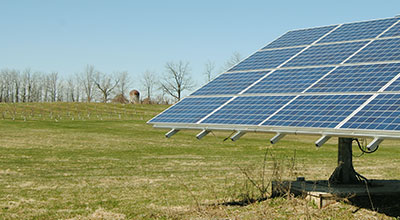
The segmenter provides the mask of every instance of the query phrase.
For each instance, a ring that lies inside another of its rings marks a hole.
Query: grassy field
[[[246,134],[238,142],[222,141],[230,132],[220,132],[210,134],[200,141],[196,140],[194,131],[182,131],[169,140],[164,137],[166,130],[153,129],[146,121],[167,107],[159,105],[136,105],[57,103],[32,104],[0,104],[0,219],[204,219],[288,219],[385,219],[391,216],[343,203],[339,203],[320,210],[312,203],[301,199],[289,197],[268,199],[245,205],[232,205],[249,198],[259,198],[259,191],[250,182],[246,175],[261,185],[264,155],[268,149],[265,178],[267,184],[273,178],[293,179],[297,176],[304,176],[308,179],[328,179],[336,165],[337,139],[332,139],[320,149],[316,149],[313,143],[318,137],[289,135],[272,147],[268,142],[270,134]],[[400,164],[398,141],[385,141],[376,153],[353,158],[356,170],[368,178],[378,179],[400,179],[398,168]],[[354,154],[360,153],[354,146]]]

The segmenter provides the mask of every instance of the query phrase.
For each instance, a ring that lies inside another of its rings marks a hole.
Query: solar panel
[[[363,41],[361,42],[353,42],[336,44],[322,45],[318,45],[312,46],[308,49],[284,65],[284,67],[305,66],[328,65],[332,65],[339,64],[351,55],[357,51],[368,42]]]
[[[300,96],[272,117],[264,122],[262,125],[277,126],[304,127],[333,128],[346,118],[351,113],[370,97],[372,95],[317,95],[313,96]]]
[[[290,100],[294,98],[294,96],[248,96],[246,97],[238,97],[229,103],[202,122],[200,123],[207,124],[238,124],[253,125],[257,125],[263,121],[267,115],[271,114],[277,110],[285,104]]]
[[[277,70],[272,73],[263,79],[245,92],[245,94],[273,93],[300,93],[324,75],[333,69],[333,67],[319,67],[317,68],[289,69],[283,69]]]
[[[341,127],[344,128],[362,129],[379,130],[400,130],[400,94],[380,94],[346,123]]]
[[[264,51],[259,51],[254,54],[229,70],[230,71],[252,70],[263,69],[274,68],[278,66],[288,59],[296,54],[302,50],[304,48],[291,48],[289,49],[280,49]]]
[[[307,45],[312,43],[317,40],[330,31],[337,26],[335,25],[336,26],[331,26],[316,28],[307,29],[290,31],[277,39],[263,48],[264,49],[274,48],[289,47],[297,46],[302,45]]]
[[[400,60],[400,38],[396,38],[394,39],[389,39],[377,40],[373,42],[353,57],[346,62],[348,63],[360,63],[369,62],[392,61],[396,61]]]
[[[382,35],[382,37],[389,37],[400,36],[400,24],[396,24],[396,25],[392,27],[392,28]]]
[[[400,138],[400,18],[391,18],[290,31],[256,52],[170,108],[148,122],[159,128],[183,129],[253,131],[284,133],[298,133],[335,136],[394,138]]]
[[[377,91],[381,88],[386,84],[398,74],[400,73],[400,63],[390,63],[386,64],[372,64],[366,65],[344,66],[339,67],[332,72],[327,76],[321,80],[306,92],[331,92],[335,93],[348,92],[366,92]]]
[[[258,71],[256,72],[248,72],[232,73],[228,73],[222,74],[212,81],[193,93],[191,95],[214,95],[233,94],[237,94],[249,86],[257,80],[266,75],[269,71]]]
[[[190,97],[184,99],[154,118],[149,121],[151,123],[166,123],[170,122],[177,123],[194,123],[196,122],[230,99],[229,97],[218,97],[196,98],[188,98]]]
[[[399,19],[395,18],[390,19],[374,20],[372,21],[360,22],[345,24],[340,27],[336,30],[320,41],[320,43],[343,41],[347,41],[365,39],[374,38],[393,25]]]
[[[392,84],[385,89],[384,91],[390,92],[394,91],[395,92],[400,92],[400,81],[399,79],[395,79],[397,80],[394,80]]]

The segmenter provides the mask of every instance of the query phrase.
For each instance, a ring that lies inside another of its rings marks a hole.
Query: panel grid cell
[[[208,97],[206,98],[185,98],[180,102],[171,107],[161,114],[149,121],[151,123],[159,122],[164,123],[195,123],[207,115],[230,99],[232,97]]]
[[[304,48],[302,47],[299,48],[281,49],[265,51],[259,51],[254,54],[229,70],[230,71],[252,70],[272,68],[275,68],[299,52]]]
[[[360,63],[369,62],[392,61],[400,61],[400,38],[395,38],[397,39],[390,39],[376,40],[370,44],[357,54],[346,62],[347,63]]]
[[[370,95],[316,95],[314,96],[300,96],[264,123],[262,124],[265,126],[294,127],[302,127],[325,128],[333,128],[342,121],[350,114],[370,97]]]
[[[356,42],[335,44],[325,45],[318,45],[312,46],[290,61],[283,66],[285,67],[306,66],[329,65],[334,65],[339,64],[349,57],[367,43],[365,40],[361,42]]]
[[[324,67],[320,68],[314,68],[292,69],[279,69],[274,72],[259,82],[251,88],[245,92],[245,94],[270,93],[300,93],[324,75],[333,69],[333,67]]]
[[[339,67],[332,72],[312,87],[306,91],[308,92],[332,92],[336,93],[345,92],[376,92],[396,76],[400,73],[400,63],[392,63],[390,64],[359,65],[355,66],[343,66]]]
[[[285,34],[263,48],[264,49],[276,48],[287,47],[304,45],[308,45],[312,43],[317,40],[330,31],[336,27],[338,25],[333,25],[335,26],[329,26],[316,28],[297,30],[291,31]]]
[[[233,94],[237,94],[243,90],[268,73],[268,71],[261,71],[259,72],[250,72],[232,73],[228,73],[222,74],[215,79],[204,86],[191,95],[218,95]]]
[[[399,19],[393,18],[388,19],[376,20],[361,22],[345,24],[340,27],[321,40],[320,43],[356,40],[374,38],[376,37],[396,22]]]
[[[204,124],[229,124],[252,125],[257,125],[263,121],[266,117],[276,111],[290,100],[294,98],[294,96],[248,96],[246,97],[238,97],[234,100],[210,116],[201,123]]]
[[[381,36],[382,37],[389,37],[400,36],[400,23],[398,23],[395,25]]]
[[[385,130],[400,131],[400,94],[380,94],[368,104],[340,128],[357,129],[380,130]]]

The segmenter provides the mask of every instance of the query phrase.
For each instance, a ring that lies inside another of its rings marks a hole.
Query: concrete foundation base
[[[296,196],[301,196],[307,199],[314,201],[317,206],[321,208],[341,200],[359,197],[372,198],[371,197],[400,195],[400,180],[370,180],[369,184],[349,184],[331,185],[327,180],[305,181],[304,178],[298,178],[297,181],[272,182],[272,196],[281,196],[290,193]]]

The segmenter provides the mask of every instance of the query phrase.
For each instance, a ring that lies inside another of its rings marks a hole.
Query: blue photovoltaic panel
[[[168,123],[195,123],[207,115],[227,101],[232,97],[208,97],[206,98],[185,98],[180,102],[171,107],[161,114],[149,121],[151,123],[157,122]]]
[[[319,68],[314,68],[292,69],[279,69],[274,72],[256,84],[251,88],[244,93],[246,94],[255,93],[298,93],[304,90],[328,72],[334,68],[332,67],[321,67]]]
[[[400,36],[400,23],[398,23],[390,29],[381,36],[382,37],[389,37]]]
[[[397,39],[392,39],[376,40],[362,50],[346,62],[347,63],[357,63],[368,62],[391,61],[400,61],[400,38],[395,38]]]
[[[321,40],[320,43],[343,41],[358,40],[363,39],[374,38],[376,37],[392,25],[399,19],[396,18],[391,18],[389,19],[377,20],[362,22],[353,23],[345,24],[340,27]]]
[[[387,83],[400,73],[400,63],[392,63],[390,64],[379,64],[367,65],[347,66],[343,66],[339,67],[332,72],[308,90],[307,92],[375,92],[381,88]]]
[[[335,44],[325,45],[318,45],[312,46],[300,54],[284,65],[284,67],[304,66],[327,65],[339,64],[366,44],[368,42],[362,41],[364,42],[356,42]]]
[[[302,47],[298,48],[284,49],[271,50],[267,51],[259,51],[252,55],[248,58],[241,62],[237,65],[230,69],[229,71],[250,70],[262,69],[273,68],[277,67],[284,62],[296,54],[304,48]]]
[[[400,79],[396,79],[391,85],[384,90],[386,92],[400,92]]]
[[[215,79],[198,90],[191,95],[214,95],[233,94],[237,94],[265,75],[269,72],[267,71],[262,71],[260,72],[250,72],[230,73],[226,73],[222,74]]]
[[[242,128],[257,128],[261,130],[278,132],[283,129],[289,132],[303,131],[318,135],[323,130],[328,136],[330,131],[342,132],[354,129],[352,134],[362,136],[381,132],[386,135],[400,138],[400,77],[400,24],[395,24],[400,18],[392,18],[346,24],[339,26],[330,26],[290,31],[246,59],[161,114],[152,119],[149,123],[183,130],[187,125],[201,129],[217,129],[236,130]],[[376,98],[364,106],[363,105],[370,97]],[[358,113],[351,114],[362,105]],[[383,92],[379,91],[391,82]],[[352,116],[345,124],[340,123]],[[363,130],[372,130],[366,134]],[[248,88],[245,93],[240,93]],[[335,132],[330,135],[340,134]],[[340,124],[341,128],[335,128]]]
[[[304,45],[308,45],[312,43],[317,40],[337,26],[337,25],[333,26],[329,26],[309,29],[297,30],[291,31],[285,34],[274,41],[262,49],[278,48]]]
[[[301,127],[333,128],[342,121],[357,108],[368,99],[372,95],[316,95],[314,96],[300,96],[264,123],[262,124],[266,126]]]
[[[285,104],[290,100],[294,98],[294,96],[248,96],[246,97],[238,97],[210,116],[201,123],[204,124],[230,124],[253,125],[257,125],[265,119],[271,114],[277,110]]]
[[[400,94],[383,94],[379,95],[369,103],[361,110],[340,128],[359,129],[389,130],[400,131]]]

